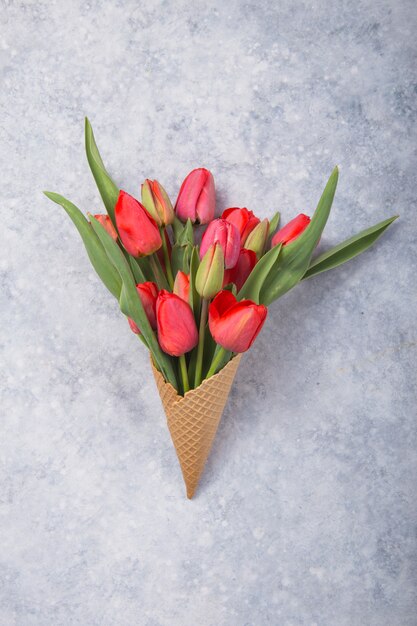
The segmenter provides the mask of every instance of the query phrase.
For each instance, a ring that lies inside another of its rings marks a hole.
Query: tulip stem
[[[163,253],[168,282],[172,291],[174,282],[171,263],[166,239],[166,230],[163,228],[161,228],[161,233]]]
[[[161,267],[156,258],[154,254],[149,256],[149,258],[151,267],[157,284],[160,289],[164,289],[166,287],[167,283],[166,279],[164,275]]]
[[[221,346],[215,355],[211,365],[207,374],[207,378],[209,378],[215,374],[220,366],[228,351],[224,348],[222,347]]]
[[[190,387],[189,386],[189,382],[187,368],[186,362],[185,355],[181,355],[179,358],[180,369],[181,373],[183,386],[183,390],[184,394],[189,391]]]
[[[201,383],[202,377],[202,373],[203,353],[204,349],[205,329],[207,321],[208,304],[208,300],[203,297],[201,305],[201,312],[199,332],[199,340],[198,344],[196,364],[195,375],[194,388],[197,388]]]

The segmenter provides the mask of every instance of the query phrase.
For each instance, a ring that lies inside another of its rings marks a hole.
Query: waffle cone
[[[167,419],[168,426],[181,468],[186,488],[187,497],[191,499],[195,492],[211,449],[219,423],[242,355],[237,355],[218,373],[202,383],[198,388],[189,391],[184,396],[180,396],[171,384],[167,383],[159,371],[152,365],[152,369]]]

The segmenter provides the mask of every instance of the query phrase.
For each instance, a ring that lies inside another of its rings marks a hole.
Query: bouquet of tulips
[[[211,172],[203,168],[194,169],[183,181],[174,206],[159,181],[146,179],[141,186],[141,201],[119,188],[107,172],[98,150],[90,123],[86,119],[85,134],[87,158],[107,213],[84,216],[75,205],[56,193],[45,192],[48,197],[63,207],[80,233],[93,266],[106,287],[116,298],[133,332],[150,352],[153,370],[185,481],[189,498],[193,496],[211,447],[241,355],[250,348],[261,330],[267,316],[267,307],[301,281],[342,264],[370,247],[397,216],[389,218],[315,257],[314,253],[329,215],[338,179],[338,168],[333,170],[312,217],[300,213],[280,229],[280,213],[262,220],[246,208],[227,208],[216,218],[215,184]]]

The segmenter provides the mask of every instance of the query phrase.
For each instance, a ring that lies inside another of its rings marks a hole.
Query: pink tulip
[[[202,259],[210,246],[218,242],[222,247],[225,260],[225,269],[233,268],[238,259],[240,248],[240,237],[239,232],[236,226],[222,218],[211,221],[203,235],[200,248],[200,259]]]
[[[182,183],[175,206],[175,211],[179,219],[185,222],[189,217],[193,223],[198,221],[202,224],[208,223],[214,218],[215,206],[215,193],[214,180],[210,171],[204,168],[198,168],[190,172]]]

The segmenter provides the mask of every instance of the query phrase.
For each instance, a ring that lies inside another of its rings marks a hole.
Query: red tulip
[[[234,268],[225,271],[223,285],[224,286],[231,283],[235,284],[238,291],[240,290],[249,276],[257,261],[257,257],[254,251],[246,249],[240,249],[238,260]]]
[[[189,303],[190,287],[190,279],[189,275],[181,271],[178,271],[175,278],[173,289],[173,293],[182,298],[185,302]]]
[[[209,325],[210,331],[215,341],[221,346],[227,350],[239,353],[247,351],[251,346],[259,333],[263,325],[267,315],[267,308],[263,305],[258,305],[254,302],[250,300],[243,300],[238,302],[236,298],[230,291],[224,290],[219,293],[210,304],[209,309]]]
[[[151,281],[135,285],[141,301],[141,302],[150,324],[153,330],[156,330],[157,326],[156,319],[156,303],[158,295],[158,289],[155,283]],[[129,325],[135,334],[140,334],[140,330],[132,319],[128,318]]]
[[[121,190],[115,208],[116,224],[120,237],[125,248],[128,253],[135,257],[140,257],[150,255],[160,248],[162,244],[161,236],[157,225],[148,213],[143,205],[130,195]]]
[[[272,239],[271,244],[272,247],[280,243],[285,245],[293,241],[306,229],[310,222],[310,217],[304,214],[300,214],[288,223],[282,228],[276,232]]]
[[[203,235],[200,248],[200,259],[202,259],[210,246],[216,243],[221,245],[225,259],[225,268],[228,269],[234,267],[238,259],[240,247],[240,238],[238,229],[235,225],[221,218],[211,221]]]
[[[246,208],[229,208],[224,210],[221,217],[233,224],[238,228],[241,239],[241,246],[243,246],[248,236],[261,220],[253,214],[254,213]]]
[[[190,172],[182,183],[175,206],[175,211],[179,219],[185,222],[189,217],[193,223],[198,221],[202,224],[208,223],[214,218],[215,206],[215,193],[214,180],[210,171],[204,168],[198,168]]]
[[[118,235],[116,230],[110,218],[107,214],[95,214],[94,217],[105,229],[110,236],[111,236],[114,241],[117,241]]]
[[[185,302],[182,298],[165,290],[160,290],[156,305],[156,311],[158,338],[162,350],[172,356],[180,356],[188,352],[196,346],[198,342],[198,332],[193,313],[189,304]]]

